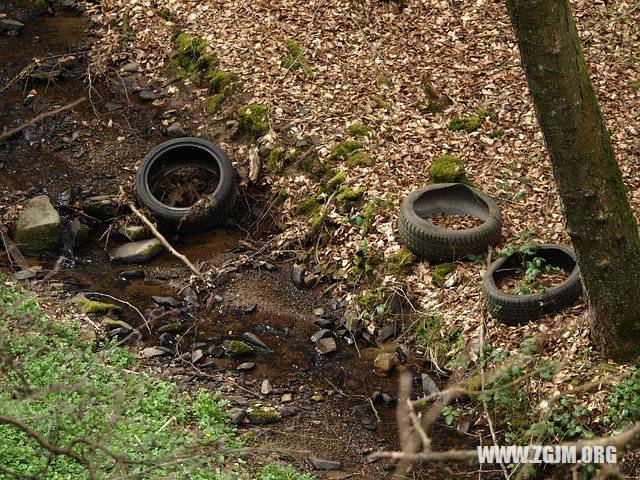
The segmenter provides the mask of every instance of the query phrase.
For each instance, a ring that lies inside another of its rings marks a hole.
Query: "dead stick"
[[[38,122],[43,119],[74,107],[80,103],[86,100],[86,96],[84,96],[66,105],[45,113],[39,115],[16,128],[0,134],[0,142],[18,133],[27,127]]]
[[[129,203],[128,205],[135,214],[149,227],[152,232],[165,247],[175,256],[188,266],[191,271],[199,277],[200,277],[200,271],[190,262],[188,258],[174,249],[165,238],[166,237],[162,236],[151,222],[151,221],[138,210],[133,203]]]

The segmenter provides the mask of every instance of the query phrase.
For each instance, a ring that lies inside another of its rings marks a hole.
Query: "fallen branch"
[[[201,273],[189,259],[179,252],[172,247],[162,234],[160,234],[156,228],[150,220],[143,214],[139,211],[133,203],[129,203],[128,205],[132,211],[134,213],[149,227],[152,232],[168,251],[183,262],[194,274],[200,278]]]
[[[55,115],[61,112],[69,109],[85,101],[88,97],[84,96],[66,105],[53,110],[39,115],[34,118],[15,128],[0,134],[0,142],[20,132],[25,128],[38,122],[50,116]]]

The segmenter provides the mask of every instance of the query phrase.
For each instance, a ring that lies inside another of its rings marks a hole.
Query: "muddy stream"
[[[366,454],[376,450],[398,448],[395,409],[377,402],[374,411],[369,400],[376,391],[393,398],[397,389],[398,373],[385,378],[374,373],[373,360],[380,352],[396,350],[393,338],[378,347],[338,337],[338,352],[322,357],[309,339],[318,329],[314,310],[323,309],[325,318],[338,323],[344,308],[338,301],[322,295],[321,289],[296,290],[289,278],[293,261],[285,261],[266,269],[263,262],[230,272],[228,280],[214,293],[219,296],[208,306],[168,308],[155,305],[151,296],[172,296],[181,301],[186,270],[178,260],[166,252],[144,265],[120,266],[110,264],[106,250],[119,243],[115,235],[105,235],[107,223],[95,229],[83,246],[74,251],[75,258],[53,271],[57,257],[29,258],[30,264],[43,266],[41,274],[26,285],[66,301],[79,292],[100,292],[132,304],[149,319],[162,314],[158,326],[181,321],[187,330],[170,341],[177,355],[144,360],[154,371],[186,388],[206,387],[224,392],[234,408],[246,408],[256,403],[286,410],[280,422],[266,426],[240,425],[254,430],[257,445],[264,447],[307,451],[320,458],[342,462],[340,472],[315,472],[322,478],[391,478],[394,465],[388,462],[366,463]],[[130,185],[138,162],[152,148],[166,139],[161,130],[163,111],[105,83],[94,85],[93,100],[29,127],[0,145],[0,194],[4,201],[19,201],[39,193],[54,196],[71,188],[97,195],[118,193],[119,185]],[[90,22],[76,11],[63,10],[31,19],[17,36],[0,35],[0,130],[15,127],[38,115],[70,102],[87,92],[83,53],[90,48],[91,37],[84,34]],[[175,248],[194,262],[211,261],[218,266],[237,258],[249,236],[242,222],[251,212],[236,212],[238,224],[208,233],[169,238]],[[241,338],[246,331],[256,334],[270,349],[258,349],[250,359],[235,359],[220,354],[223,342]],[[474,447],[477,437],[439,424],[432,434],[435,449]],[[17,78],[35,58],[61,73],[45,79]],[[445,478],[443,469],[429,464],[411,478]],[[28,6],[24,1],[0,4],[0,13],[10,17]],[[155,331],[130,348],[158,345],[163,342]],[[120,318],[134,326],[141,325],[140,316],[129,307]],[[208,352],[195,369],[188,360],[195,348]],[[287,460],[306,470],[305,454],[291,454]],[[237,365],[248,361],[256,364],[253,370],[238,373]],[[274,393],[260,394],[262,380],[270,380]],[[420,371],[410,366],[416,378],[415,396],[421,391]],[[0,272],[11,273],[6,256],[0,256]],[[253,237],[266,238],[270,232],[262,227]],[[65,216],[79,214],[71,208],[60,209]],[[177,99],[166,99],[165,107],[174,105]],[[467,470],[453,476],[464,477],[472,474]],[[292,401],[283,402],[283,396],[291,395]],[[122,271],[135,272],[124,279]]]

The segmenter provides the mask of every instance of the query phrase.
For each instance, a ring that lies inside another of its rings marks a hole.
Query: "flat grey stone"
[[[166,132],[168,136],[172,138],[176,138],[185,137],[186,133],[181,123],[179,122],[174,122],[168,127]]]
[[[0,30],[13,31],[18,31],[22,30],[25,26],[26,25],[18,21],[9,19],[0,19]]]
[[[194,364],[199,362],[204,356],[204,354],[202,350],[200,349],[196,350],[192,353],[192,358],[191,360]]]
[[[425,396],[426,396],[433,394],[438,393],[441,391],[439,389],[432,378],[425,374],[422,374],[422,378],[423,390]]]
[[[143,101],[147,102],[151,102],[157,99],[157,95],[153,92],[148,90],[142,90],[138,92],[138,94],[139,98]]]
[[[242,339],[246,342],[267,350],[269,350],[269,347],[263,342],[254,334],[250,332],[246,332],[242,335]]]
[[[337,346],[334,338],[330,337],[319,339],[316,345],[316,348],[321,355],[325,355],[333,352],[337,350]]]
[[[271,394],[273,391],[273,387],[271,383],[268,379],[264,379],[262,383],[261,388],[261,394],[266,395]]]
[[[179,306],[180,302],[174,298],[169,296],[164,297],[162,296],[153,296],[151,297],[154,302],[160,306],[175,307]]]
[[[229,419],[229,420],[231,424],[236,425],[240,424],[246,415],[246,410],[238,408],[233,408],[228,411]]]
[[[321,339],[332,336],[332,331],[328,329],[324,328],[315,333],[311,336],[310,340],[315,343],[319,341]]]
[[[109,257],[111,262],[116,263],[131,264],[138,263],[143,263],[157,256],[164,248],[159,240],[156,238],[129,243],[113,249],[109,252]]]
[[[250,362],[247,362],[240,364],[237,368],[238,371],[248,371],[254,369],[256,365],[255,364],[255,363]]]
[[[140,65],[136,62],[129,62],[122,67],[122,71],[129,73],[133,73],[138,71],[140,67]]]
[[[333,461],[319,458],[312,456],[308,456],[308,460],[312,467],[317,470],[340,470],[341,466],[341,463],[337,461]]]
[[[148,347],[144,349],[143,348],[142,355],[144,358],[152,358],[167,355],[166,351],[162,349],[154,347]]]

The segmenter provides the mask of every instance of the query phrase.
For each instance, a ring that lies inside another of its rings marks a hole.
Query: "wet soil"
[[[183,332],[167,340],[176,355],[144,360],[154,371],[188,389],[204,387],[221,391],[234,407],[247,408],[257,404],[292,410],[280,422],[267,426],[240,425],[240,430],[252,429],[256,446],[276,451],[273,455],[309,469],[304,460],[308,454],[343,463],[339,472],[315,472],[322,478],[391,478],[393,467],[386,462],[366,463],[366,454],[379,449],[397,449],[398,443],[394,408],[369,403],[375,390],[393,396],[397,388],[398,370],[409,369],[417,378],[423,371],[404,365],[387,378],[375,374],[372,362],[380,352],[396,350],[395,340],[373,346],[360,339],[355,347],[351,338],[337,338],[338,352],[327,356],[319,355],[309,337],[316,331],[314,309],[321,308],[337,323],[343,308],[336,300],[323,295],[321,286],[309,291],[295,289],[289,278],[293,261],[274,262],[274,267],[265,269],[254,247],[269,236],[262,228],[255,239],[248,232],[256,232],[241,221],[251,213],[238,210],[230,227],[199,235],[168,237],[174,247],[193,261],[228,267],[230,279],[207,298],[201,291],[201,307],[182,306],[173,310],[155,305],[150,296],[173,296],[181,300],[190,274],[178,260],[166,253],[144,265],[118,266],[108,262],[107,250],[120,242],[114,234],[104,235],[109,225],[99,223],[84,246],[75,250],[74,268],[67,268],[51,256],[28,261],[44,268],[39,276],[28,281],[28,287],[67,302],[78,292],[100,292],[134,305],[147,321],[161,326],[178,320],[186,327]],[[41,192],[53,195],[74,187],[89,194],[116,194],[122,186],[131,185],[137,164],[150,149],[166,139],[163,108],[175,105],[175,97],[157,106],[136,101],[133,93],[120,91],[107,81],[96,85],[91,101],[26,129],[0,145],[0,193],[17,201]],[[0,37],[0,125],[9,129],[88,93],[86,79],[81,78],[82,52],[90,48],[89,40],[81,35],[88,26],[84,17],[60,11],[54,16],[44,15],[30,22],[18,37]],[[45,81],[15,78],[33,60],[72,54],[78,57],[72,74]],[[257,365],[252,371],[240,372],[236,368],[242,361],[215,353],[227,341],[240,338],[245,331],[257,334],[270,350],[258,350],[249,360]],[[465,434],[439,422],[431,433],[434,449],[475,447],[477,434]],[[142,326],[143,339],[130,345],[133,350],[163,343],[154,327],[149,335]],[[450,475],[434,465],[425,465],[412,478],[443,478]],[[127,306],[121,318],[135,327],[144,325],[139,313]],[[449,466],[457,478],[478,478],[478,473],[466,467]],[[213,352],[194,365],[190,359],[195,348]],[[274,394],[261,395],[260,386],[266,378],[273,384]],[[256,262],[233,268],[233,262],[252,254]],[[3,13],[24,8],[25,1],[3,6]],[[0,256],[0,272],[12,272],[5,256]],[[122,271],[140,271],[137,278],[123,278]],[[90,319],[104,336],[101,317]],[[292,394],[292,402],[283,403],[282,394]],[[144,84],[144,79],[134,75],[133,83]],[[422,385],[415,383],[414,396],[418,396]],[[246,199],[244,209],[254,208]]]

